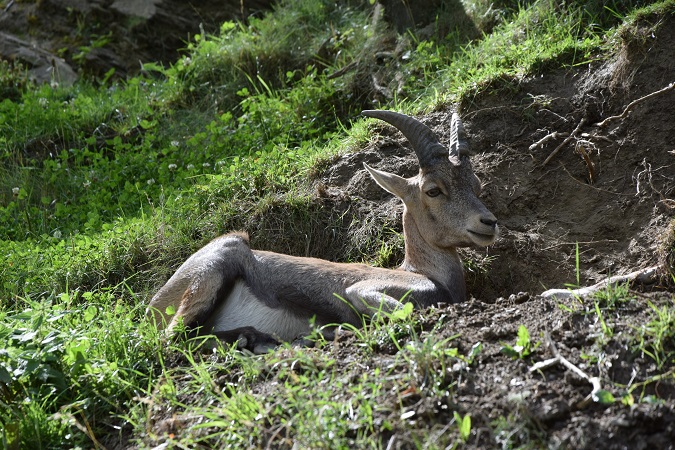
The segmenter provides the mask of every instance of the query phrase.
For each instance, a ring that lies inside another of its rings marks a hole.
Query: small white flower
[[[207,168],[211,167],[211,164],[207,162],[206,162],[201,165],[205,168]]]
[[[61,231],[57,229],[53,233],[53,237],[57,239],[61,239],[62,235]]]
[[[12,192],[14,196],[18,196],[20,192],[20,188],[18,187],[14,187],[13,189],[12,187]]]
[[[174,140],[172,141],[171,141],[170,145],[173,147],[178,147],[180,145],[179,141]]]
[[[45,108],[48,106],[49,102],[50,101],[46,98],[42,97],[38,99],[38,102],[41,107]]]
[[[84,188],[89,188],[91,184],[91,181],[89,180],[85,180],[83,183]]]
[[[168,165],[168,169],[172,171],[177,169],[177,165],[173,163]]]
[[[153,178],[149,179],[148,178],[147,183],[149,186],[154,184],[155,183],[155,179],[151,179]]]
[[[189,57],[187,57],[183,59],[183,66],[187,67],[188,66],[192,63],[191,58]]]
[[[194,165],[192,164],[188,164],[187,167],[188,170],[192,170],[194,169]]]

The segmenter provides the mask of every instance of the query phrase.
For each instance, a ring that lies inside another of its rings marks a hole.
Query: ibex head
[[[404,220],[415,222],[406,226],[415,226],[420,237],[433,247],[443,249],[473,245],[486,246],[492,244],[498,236],[497,220],[478,198],[481,190],[481,183],[472,170],[468,152],[468,145],[462,123],[457,114],[453,114],[451,122],[451,141],[449,149],[442,145],[432,131],[425,125],[412,117],[391,111],[369,110],[361,112],[363,115],[384,120],[402,132],[411,144],[417,156],[420,168],[418,175],[407,179],[397,175],[374,169],[364,164],[366,168],[374,179],[381,187],[400,198],[404,203],[406,210]]]

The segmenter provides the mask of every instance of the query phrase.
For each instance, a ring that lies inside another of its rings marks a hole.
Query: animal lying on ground
[[[464,275],[457,248],[470,245],[487,246],[494,242],[498,234],[497,220],[478,198],[482,186],[471,167],[465,134],[461,120],[454,113],[451,120],[451,142],[449,148],[443,146],[428,127],[412,117],[391,111],[363,111],[363,115],[386,121],[401,131],[413,147],[419,163],[419,172],[415,177],[405,178],[364,165],[377,184],[404,202],[403,223],[405,258],[400,269],[387,269],[352,263],[341,263],[250,249],[246,234],[234,233],[218,237],[189,257],[152,299],[147,312],[161,328],[168,322],[166,332],[170,334],[180,321],[194,333],[211,334],[257,353],[265,352],[280,341],[291,341],[310,333],[310,319],[318,326],[346,323],[359,327],[362,323],[362,315],[369,316],[378,311],[391,312],[402,306],[400,299],[413,302],[415,307],[423,308],[442,303],[464,302],[466,295]],[[176,309],[172,317],[165,312],[170,305]]]

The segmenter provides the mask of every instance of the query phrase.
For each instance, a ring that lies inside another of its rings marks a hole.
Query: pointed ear
[[[401,199],[404,199],[409,190],[408,180],[404,178],[394,174],[374,169],[364,163],[364,166],[378,185],[387,191],[395,195]]]

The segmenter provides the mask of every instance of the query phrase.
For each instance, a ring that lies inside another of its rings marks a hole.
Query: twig
[[[675,83],[671,82],[668,86],[659,90],[639,98],[629,103],[621,114],[616,116],[611,116],[594,125],[598,127],[603,127],[609,122],[613,120],[624,118],[633,107],[637,104],[641,102],[657,95],[661,94],[674,88],[675,87]]]
[[[559,137],[566,137],[570,134],[569,133],[563,132],[553,132],[549,134],[548,134],[536,142],[529,146],[529,150],[531,151],[537,148],[538,147],[542,147],[545,143],[549,141],[549,140],[556,139]]]
[[[577,366],[561,355],[547,331],[544,334],[545,343],[553,354],[554,358],[536,364],[528,370],[531,372],[552,366],[558,362],[574,373],[580,378],[589,382],[592,386],[592,392],[583,400],[578,405],[579,408],[586,406],[591,400],[595,401],[597,397],[597,393],[602,390],[599,377],[591,377],[589,376]]]
[[[545,369],[559,363],[560,362],[558,357],[554,357],[534,364],[528,371],[533,372]]]
[[[589,175],[589,180],[591,184],[595,183],[596,179],[595,165],[593,163],[585,149],[582,143],[586,142],[593,146],[593,144],[588,141],[581,140],[577,141],[576,150],[581,157],[584,161],[586,163]]]
[[[8,10],[13,6],[14,2],[14,0],[11,0],[5,7],[2,12],[3,14],[7,13]]]
[[[560,166],[567,174],[572,180],[581,185],[597,191],[602,192],[613,195],[620,196],[632,196],[632,194],[625,194],[617,192],[610,191],[605,189],[602,189],[597,187],[581,181],[575,178],[566,168],[561,162]]]
[[[577,126],[561,144],[553,150],[549,156],[543,162],[542,166],[544,166],[568,143],[577,133],[586,122],[587,121],[586,117],[583,117]]]

